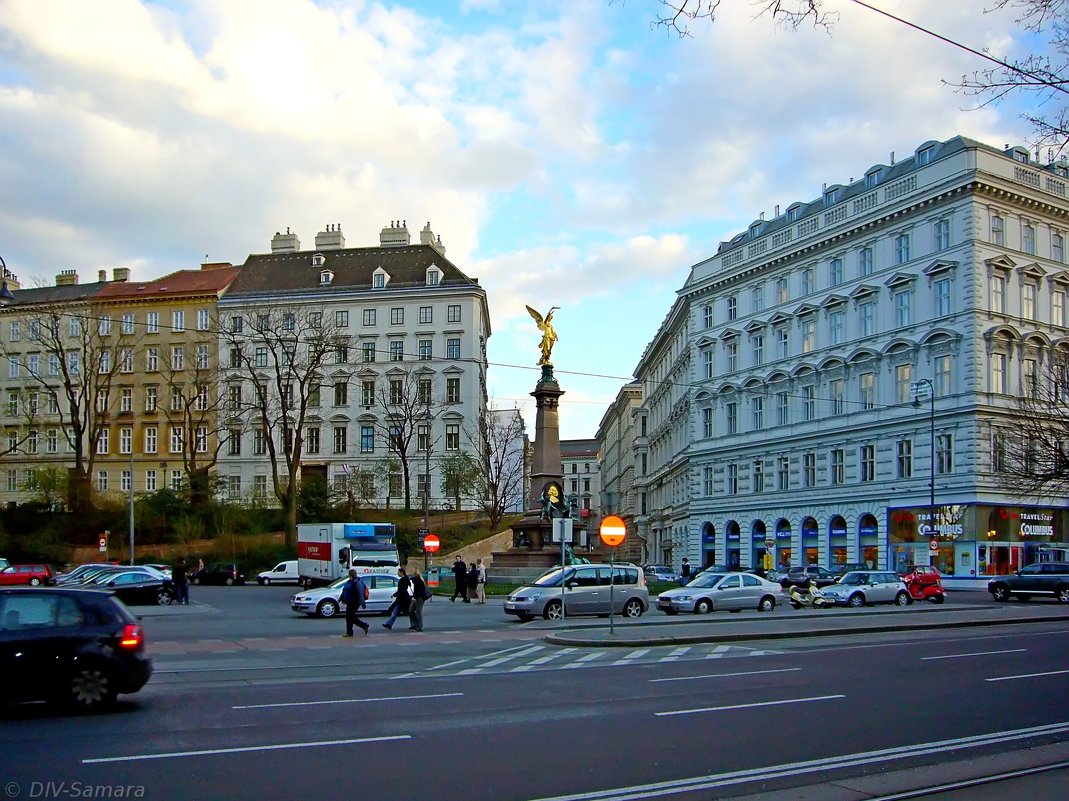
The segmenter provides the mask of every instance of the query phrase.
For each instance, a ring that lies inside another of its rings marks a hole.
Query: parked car
[[[157,571],[163,576],[167,578],[171,578],[172,570],[170,565],[157,563],[149,563],[142,566],[151,568]]]
[[[60,588],[0,588],[0,674],[5,678],[0,684],[0,698],[3,702],[44,701],[64,701],[80,709],[93,710],[110,704],[119,693],[135,693],[143,687],[151,676],[152,664],[145,652],[144,634],[138,622],[120,600],[105,592]]]
[[[667,582],[678,583],[680,579],[680,574],[671,567],[663,565],[647,565],[643,567],[646,582]]]
[[[62,586],[81,581],[87,575],[93,572],[113,567],[110,563],[84,563],[64,573],[59,573],[54,576],[53,583],[57,586]]]
[[[818,588],[833,584],[838,577],[835,573],[821,566],[809,565],[792,567],[785,576],[781,577],[779,582],[782,589],[786,590],[791,587],[808,588],[811,582],[815,581]]]
[[[260,572],[257,577],[257,582],[261,585],[269,585],[273,583],[289,583],[298,584],[300,579],[297,560],[287,560],[280,563],[270,570]]]
[[[756,609],[760,611],[773,611],[776,604],[776,597],[782,592],[779,585],[749,572],[716,573],[702,572],[685,586],[662,592],[657,599],[657,608],[670,616],[683,612],[703,614],[721,610],[738,611],[745,609]]]
[[[295,611],[311,616],[330,618],[345,612],[345,607],[340,598],[342,589],[348,578],[339,578],[328,586],[298,592],[291,600],[291,608]],[[384,574],[368,574],[361,577],[368,587],[369,593],[365,608],[361,609],[361,614],[385,614],[391,603],[398,584],[398,577]]]
[[[149,565],[109,565],[84,574],[76,583],[69,583],[62,586],[83,586],[88,587],[100,585],[106,583],[110,578],[122,573],[135,573],[156,580],[169,580],[169,578],[155,568]]]
[[[49,565],[39,564],[23,564],[21,565],[9,565],[0,570],[0,586],[26,585],[31,586],[38,586],[52,583],[53,573]]]
[[[556,620],[565,615],[608,615],[610,611],[632,618],[641,616],[649,607],[649,599],[643,571],[633,564],[623,563],[612,568],[608,565],[575,565],[552,568],[532,583],[515,590],[506,601],[503,611],[524,621],[530,620],[537,616]]]
[[[1012,575],[999,576],[991,579],[988,583],[988,590],[995,601],[1004,602],[1015,596],[1019,601],[1027,601],[1034,597],[1044,597],[1053,598],[1062,603],[1069,603],[1069,562],[1042,562],[1025,566]]]
[[[234,563],[210,563],[203,570],[196,573],[193,581],[197,584],[215,584],[231,586],[236,585],[243,585],[245,581],[245,576]]]
[[[171,579],[154,576],[144,571],[132,570],[104,574],[90,586],[113,592],[126,605],[169,605],[177,602],[177,593]]]
[[[899,606],[906,606],[911,602],[910,595],[902,579],[894,572],[862,570],[848,572],[835,583],[822,589],[822,594],[826,600],[836,605],[843,605],[856,608],[875,603],[892,603]]]

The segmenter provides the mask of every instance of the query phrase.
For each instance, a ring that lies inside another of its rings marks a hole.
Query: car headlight
[[[310,600],[307,596],[297,595],[299,596],[295,596],[293,600],[296,602],[305,602],[309,600]]]
[[[689,602],[693,601],[694,596],[688,595],[677,595],[674,599],[680,602]]]

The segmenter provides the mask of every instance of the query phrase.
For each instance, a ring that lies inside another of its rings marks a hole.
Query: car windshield
[[[867,583],[868,578],[866,574],[858,573],[848,573],[840,579],[838,583],[848,585],[859,585]]]
[[[709,573],[705,572],[700,574],[687,584],[687,588],[708,588],[714,586],[724,578],[724,574],[718,573]]]
[[[561,585],[562,573],[569,578],[574,574],[574,568],[569,567],[567,568],[556,568],[542,575],[533,582],[533,586],[548,587],[557,587]]]
[[[329,585],[328,589],[336,589],[342,587],[348,580],[348,576],[337,579]]]

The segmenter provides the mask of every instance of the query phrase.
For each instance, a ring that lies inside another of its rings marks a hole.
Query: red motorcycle
[[[941,582],[941,576],[935,568],[928,568],[916,567],[909,573],[902,577],[910,596],[910,601],[927,601],[938,604],[944,603],[946,599],[946,594]]]

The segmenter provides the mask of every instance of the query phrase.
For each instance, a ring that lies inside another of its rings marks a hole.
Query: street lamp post
[[[911,391],[914,397],[913,404],[915,408],[919,408],[921,403],[921,396],[926,389],[929,396],[930,404],[930,465],[929,488],[929,520],[930,532],[933,538],[938,536],[935,520],[935,479],[936,463],[935,440],[935,397],[933,381],[924,377],[911,385]]]

